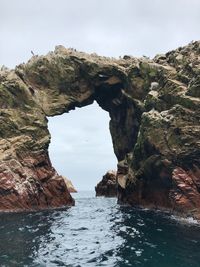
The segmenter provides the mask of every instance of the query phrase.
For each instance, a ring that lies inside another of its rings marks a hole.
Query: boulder
[[[97,185],[95,188],[96,194],[96,196],[115,197],[117,196],[117,186],[116,175],[116,171],[111,171],[113,170],[109,171],[104,175],[102,179]]]

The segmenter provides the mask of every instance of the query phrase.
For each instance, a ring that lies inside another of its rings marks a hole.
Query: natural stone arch
[[[155,208],[174,209],[179,212],[191,212],[196,208],[195,215],[199,213],[200,202],[199,185],[199,154],[200,148],[197,140],[199,136],[199,98],[198,91],[199,69],[199,42],[194,42],[187,46],[157,57],[152,60],[145,58],[138,59],[127,56],[119,60],[85,54],[60,46],[45,56],[34,56],[25,64],[19,65],[13,70],[2,69],[0,73],[0,176],[0,210],[18,210],[57,207],[73,204],[73,200],[69,194],[63,178],[59,176],[51,165],[48,154],[48,148],[50,137],[47,126],[47,116],[52,116],[68,112],[76,107],[81,107],[91,104],[95,99],[100,106],[110,114],[110,130],[113,142],[114,151],[119,162],[117,178],[118,182],[118,197],[119,201],[133,205],[149,206]],[[188,194],[188,188],[193,191],[193,196]],[[184,175],[186,179],[181,180]],[[186,181],[190,181],[188,186]]]
[[[119,160],[123,159],[131,146],[133,134],[127,135],[123,141],[123,131],[118,126],[118,124],[125,128],[126,120],[126,110],[127,106],[130,101],[123,91],[127,83],[124,69],[115,64],[109,59],[86,55],[72,50],[68,50],[60,46],[46,56],[34,56],[28,63],[20,65],[13,71],[4,70],[1,74],[1,89],[2,99],[1,104],[3,108],[1,134],[2,149],[1,154],[2,192],[0,200],[0,208],[4,210],[17,209],[29,209],[51,207],[74,204],[68,192],[66,186],[62,177],[57,174],[51,164],[48,153],[48,148],[50,140],[50,134],[47,127],[47,116],[52,116],[68,112],[76,107],[82,107],[93,103],[94,99],[105,110],[110,113],[111,121],[110,126],[111,132],[121,138],[121,143],[114,146],[116,155]],[[132,107],[128,112],[134,112]],[[122,109],[118,106],[125,106]],[[135,124],[135,118],[132,123]]]

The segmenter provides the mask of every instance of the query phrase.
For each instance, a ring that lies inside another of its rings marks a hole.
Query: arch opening
[[[96,184],[100,181],[103,174],[110,169],[116,170],[117,166],[117,161],[113,151],[113,147],[109,129],[109,113],[101,109],[95,100],[94,103],[83,108],[74,110],[59,116],[48,117],[48,126],[51,136],[51,142],[49,146],[49,153],[52,164],[56,169],[59,174],[70,179],[75,187],[78,191],[89,190],[94,190]]]

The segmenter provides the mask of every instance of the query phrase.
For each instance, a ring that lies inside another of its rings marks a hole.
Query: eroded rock
[[[99,182],[95,188],[96,194],[96,196],[115,197],[117,196],[117,190],[116,171],[108,171],[103,177],[101,181]]]
[[[165,55],[158,56],[153,59],[128,57],[124,59],[111,59],[94,54],[90,55],[60,46],[45,56],[34,56],[25,64],[19,65],[13,71],[2,67],[0,74],[0,210],[23,210],[73,205],[73,200],[62,177],[58,175],[52,166],[48,154],[48,149],[50,138],[47,126],[47,116],[52,116],[68,112],[73,109],[91,104],[96,100],[100,107],[110,113],[110,129],[115,154],[118,160],[117,182],[118,186],[118,201],[132,205],[163,209],[181,213],[199,218],[200,212],[199,198],[200,194],[199,182],[200,178],[200,100],[199,96],[200,64],[200,42],[193,42],[188,45],[169,52]]]
[[[71,181],[72,180],[67,179],[69,178],[63,177],[66,184],[69,192],[72,193],[77,193],[77,191]]]

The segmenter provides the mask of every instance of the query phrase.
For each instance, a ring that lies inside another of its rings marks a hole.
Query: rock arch
[[[47,116],[52,116],[68,112],[77,107],[81,107],[91,104],[95,100],[110,116],[110,130],[113,142],[114,151],[119,162],[118,167],[118,197],[120,202],[157,208],[174,209],[178,212],[191,212],[195,208],[199,213],[200,203],[199,160],[200,146],[197,142],[199,135],[199,96],[197,91],[199,78],[199,42],[195,42],[183,47],[153,59],[143,58],[139,59],[128,56],[118,60],[104,57],[100,57],[95,54],[90,55],[60,46],[45,56],[34,56],[25,64],[21,64],[13,70],[2,68],[0,76],[0,210],[19,210],[51,208],[74,204],[62,177],[57,174],[49,159],[48,152],[50,137],[47,126]],[[193,197],[188,192],[188,188],[193,191]]]

